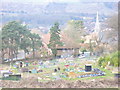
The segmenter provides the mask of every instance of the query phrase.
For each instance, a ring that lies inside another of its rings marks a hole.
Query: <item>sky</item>
[[[116,2],[120,1],[120,0],[2,0],[2,2],[24,2],[22,3],[27,2],[33,2],[38,3],[51,2],[66,2],[70,3],[75,2]]]

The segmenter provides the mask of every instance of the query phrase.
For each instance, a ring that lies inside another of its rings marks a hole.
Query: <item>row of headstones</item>
[[[96,68],[92,70],[96,73],[99,73],[104,74],[104,72],[97,68]]]
[[[29,66],[29,63],[28,62],[24,62],[20,61],[22,62],[18,62],[14,65],[12,65],[16,68],[20,68]],[[38,64],[41,66],[44,66],[42,65],[46,64],[40,61]],[[54,62],[51,62],[51,66],[52,65],[56,65],[58,61]],[[48,63],[50,64],[49,60],[48,62],[47,61],[46,61],[46,63]],[[35,64],[33,63],[33,65],[37,65]],[[47,67],[46,65],[45,67]]]
[[[29,63],[20,62],[20,67],[29,66]],[[46,63],[50,63],[49,61],[47,62],[47,61],[44,63],[40,61],[39,64],[40,65],[44,65]],[[33,65],[35,65],[39,63],[34,63],[33,61]],[[52,63],[56,65],[56,62],[51,62]]]
[[[43,70],[35,70],[37,69],[30,70],[27,68],[23,68],[22,67],[21,72],[24,72],[35,73],[43,72]],[[56,68],[55,67],[54,72],[56,72],[60,71],[60,67]]]
[[[2,80],[3,79],[5,79],[14,80],[12,79],[16,80],[21,79],[21,74],[13,74],[11,71],[7,70],[3,70],[0,72]]]
[[[43,70],[38,70],[34,69],[30,70],[27,68],[23,68],[22,67],[21,72],[26,73],[24,72],[32,73],[36,73],[43,72]]]
[[[99,74],[92,74],[86,75],[88,74],[85,75],[81,75],[77,77],[79,78],[89,77],[100,76],[104,76],[106,74],[102,73],[97,73]]]
[[[22,62],[16,62],[13,66],[13,67],[18,68],[26,67],[29,66],[29,63],[25,63],[21,61]]]
[[[40,61],[39,64],[40,66],[47,65],[57,65],[58,61],[48,61],[44,62]]]
[[[60,67],[56,68],[58,69],[54,69],[54,72],[60,71]]]

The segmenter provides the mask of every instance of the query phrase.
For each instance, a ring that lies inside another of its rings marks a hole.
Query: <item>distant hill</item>
[[[89,22],[94,22],[95,20],[96,12],[99,11],[100,15],[100,21],[104,21],[104,19],[111,16],[112,14],[117,12],[117,2],[103,2],[99,3],[93,2],[94,3],[90,2],[72,3],[58,3],[54,2],[50,3],[43,3],[45,4],[39,3],[41,4],[33,3],[26,3],[4,2],[3,2],[1,7],[0,5],[0,13],[2,16],[2,22],[3,24],[9,21],[14,20],[19,20],[24,22],[28,24],[29,24],[30,28],[42,26],[44,27],[48,27],[50,26],[56,21],[60,22],[60,24],[64,24],[69,20],[73,19],[74,20],[82,20],[86,22],[89,20]],[[87,20],[82,17],[86,17],[90,19],[87,19]]]

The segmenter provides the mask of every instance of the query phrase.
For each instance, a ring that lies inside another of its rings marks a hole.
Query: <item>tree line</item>
[[[42,47],[42,42],[40,36],[37,34],[31,33],[29,29],[28,29],[26,25],[21,25],[23,24],[17,21],[12,21],[3,26],[2,31],[2,38],[1,36],[2,40],[1,51],[2,60],[6,59],[5,58],[6,53],[9,59],[17,58],[18,51],[20,50],[24,50],[25,55],[25,57],[27,52],[28,54],[31,50],[33,53],[33,59],[35,56],[35,50],[40,49],[38,48]]]
[[[2,59],[3,61],[6,57],[7,54],[7,58],[13,60],[13,58],[16,58],[17,60],[17,57],[19,50],[23,50],[24,51],[24,55],[26,58],[26,54],[32,52],[32,55],[34,59],[36,55],[35,54],[36,51],[40,51],[44,45],[43,44],[43,43],[39,34],[31,33],[31,29],[30,31],[27,27],[27,25],[24,25],[20,22],[16,21],[12,21],[3,26],[1,33],[0,31],[1,35],[1,40],[2,38],[1,43],[2,41],[1,48]],[[60,41],[60,37],[59,35],[61,30],[59,28],[59,23],[57,22],[51,27],[50,32],[50,37],[51,35],[50,40],[48,46],[52,51],[53,55],[56,56],[57,52],[57,50],[55,49],[57,45],[62,45],[62,42]]]

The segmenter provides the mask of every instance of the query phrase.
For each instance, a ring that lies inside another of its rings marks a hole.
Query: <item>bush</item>
[[[120,66],[119,65],[120,52],[116,52],[111,55],[112,56],[111,61],[111,63],[110,64],[116,67]]]
[[[88,51],[86,49],[82,49],[81,52],[83,53]]]
[[[104,61],[104,57],[100,57],[99,62],[98,60],[98,65],[101,66],[102,66],[102,64]]]
[[[106,67],[109,61],[110,63],[110,65],[115,67],[119,67],[119,63],[120,61],[118,60],[120,57],[120,52],[115,52],[111,54],[104,57],[100,57],[100,59],[98,61],[98,65],[101,66]]]
[[[80,43],[84,43],[85,41],[84,40],[80,40]]]

